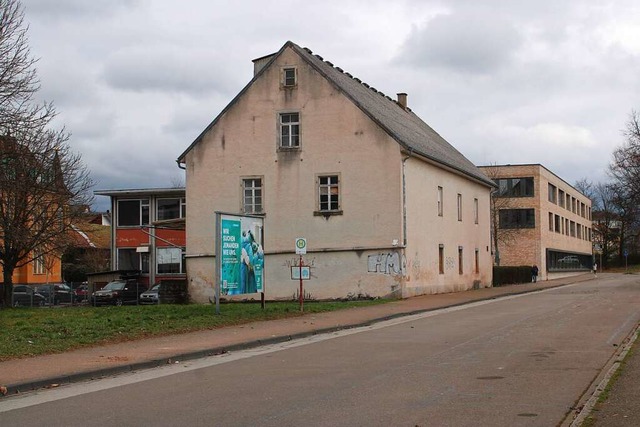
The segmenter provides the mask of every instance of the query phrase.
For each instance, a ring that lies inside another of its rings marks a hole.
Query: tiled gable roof
[[[471,162],[414,113],[409,109],[404,109],[397,102],[376,89],[340,69],[317,55],[313,55],[309,49],[301,48],[292,42],[288,42],[293,49],[348,97],[367,115],[408,151],[417,154],[467,175],[493,187],[493,182]]]
[[[217,122],[236,101],[285,49],[290,47],[346,96],[370,118],[383,129],[407,151],[421,156],[443,166],[463,174],[488,186],[494,186],[493,182],[471,162],[408,108],[403,108],[395,101],[364,82],[330,63],[306,48],[302,48],[289,40],[268,62],[254,77],[249,83],[179,157],[178,162],[182,162],[185,156]]]

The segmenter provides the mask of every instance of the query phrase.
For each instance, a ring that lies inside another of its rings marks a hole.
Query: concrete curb
[[[597,404],[600,397],[612,380],[613,376],[620,367],[629,352],[638,338],[638,334],[640,331],[640,325],[636,325],[636,327],[624,338],[623,343],[603,367],[579,399],[574,407],[568,414],[561,426],[564,427],[579,427],[587,418],[592,413],[594,408]]]
[[[81,372],[46,378],[40,380],[6,385],[7,391],[6,397],[36,390],[57,387],[62,384],[68,384],[97,379],[124,373],[164,366],[175,360],[184,361],[203,358],[235,351],[245,350],[262,346],[276,344],[317,335],[330,333],[353,328],[369,326],[376,323],[393,319],[449,308],[461,306],[476,302],[499,299],[511,296],[539,292],[587,281],[583,279],[536,289],[529,289],[525,288],[507,291],[503,294],[478,298],[470,298],[465,301],[431,308],[410,310],[374,318],[356,323],[292,334],[265,338],[232,345],[176,354],[168,358],[166,357],[129,364]]]

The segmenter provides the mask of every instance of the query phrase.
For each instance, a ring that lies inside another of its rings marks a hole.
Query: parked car
[[[45,297],[41,294],[35,291],[35,289],[31,287],[23,285],[18,285],[13,287],[13,298],[12,302],[14,307],[30,307],[43,306],[47,303]]]
[[[88,300],[89,296],[89,290],[88,285],[84,284],[83,284],[79,286],[74,290],[74,297],[76,302],[80,302]]]
[[[579,266],[580,264],[579,258],[577,256],[569,255],[558,259],[558,264],[561,264],[565,266]]]
[[[140,304],[159,304],[159,296],[160,284],[156,284],[150,289],[144,292],[140,296]]]
[[[37,286],[36,291],[41,294],[45,297],[47,303],[55,305],[62,303],[71,303],[73,298],[73,292],[71,288],[67,285],[63,283],[58,284],[49,284]]]
[[[115,280],[110,282],[101,289],[92,293],[92,304],[96,306],[103,305],[113,305],[120,306],[126,304],[138,304],[140,294],[147,290],[146,286],[137,282],[134,280]]]

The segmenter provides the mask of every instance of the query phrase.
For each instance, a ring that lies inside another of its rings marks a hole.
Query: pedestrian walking
[[[531,269],[532,282],[535,283],[537,282],[537,278],[539,271],[537,265],[533,265]]]
[[[593,266],[593,271],[594,277],[597,277],[597,267],[598,267],[597,263],[594,263]]]

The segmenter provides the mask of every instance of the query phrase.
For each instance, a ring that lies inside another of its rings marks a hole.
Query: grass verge
[[[580,427],[592,427],[597,424],[598,417],[598,413],[603,404],[607,401],[613,388],[623,373],[627,362],[637,349],[637,338],[636,341],[620,363],[615,371],[612,375],[604,389],[599,395],[596,403],[592,409],[591,413],[587,416],[581,424]]]
[[[214,307],[210,305],[178,305],[99,307],[25,308],[0,310],[0,361],[45,354],[58,353],[89,346],[133,340],[149,337],[211,329],[263,320],[281,319],[301,316],[297,302],[268,302],[264,311],[259,304],[238,303],[221,305],[221,314],[216,316]],[[364,301],[330,302],[305,302],[305,314],[317,313],[384,303],[390,300],[369,300]]]

